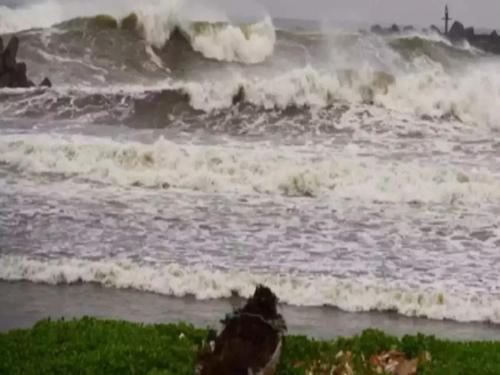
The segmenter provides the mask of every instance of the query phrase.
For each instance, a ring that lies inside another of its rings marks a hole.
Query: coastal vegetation
[[[146,325],[121,321],[99,320],[92,318],[84,318],[79,320],[59,321],[44,320],[36,324],[32,329],[18,330],[0,334],[0,374],[131,374],[170,375],[193,374],[200,348],[206,345],[208,337],[213,336],[213,331],[196,328],[186,323]],[[374,330],[368,330],[358,336],[330,341],[320,341],[300,336],[286,336],[280,363],[277,374],[373,374],[380,373],[376,365],[378,354],[386,352],[401,353],[407,358],[415,358],[418,362],[418,374],[432,375],[485,374],[500,374],[500,342],[453,342],[421,335],[396,338]]]

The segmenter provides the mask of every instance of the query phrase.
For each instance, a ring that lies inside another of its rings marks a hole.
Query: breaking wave
[[[101,32],[106,29],[127,32],[137,32],[150,44],[160,49],[168,43],[172,35],[185,38],[193,50],[201,53],[204,57],[221,61],[252,64],[262,62],[273,53],[276,36],[271,17],[266,17],[262,20],[243,24],[235,24],[228,20],[223,13],[218,15],[224,21],[192,21],[189,14],[180,1],[163,1],[149,0],[136,5],[129,1],[118,4],[108,0],[100,4],[92,2],[83,6],[68,3],[64,5],[56,1],[47,1],[13,9],[5,6],[0,6],[0,33],[12,33],[39,27],[44,28],[52,27],[59,32]],[[38,16],[42,13],[50,15],[46,18]]]
[[[131,31],[144,38],[147,43],[155,47],[158,54],[170,43],[179,43],[178,39],[183,39],[189,48],[200,53],[203,57],[224,62],[233,62],[249,64],[261,63],[273,53],[276,37],[274,26],[270,17],[258,22],[243,24],[233,24],[229,22],[181,21],[172,16],[161,18],[162,14],[148,14],[140,13],[132,13],[120,20],[108,15],[101,15],[89,18],[79,18],[64,22],[55,26],[67,32],[81,29],[102,34],[102,30],[115,31],[123,34]]]
[[[448,74],[439,66],[430,66],[414,72],[398,73],[394,75],[368,68],[359,71],[349,70],[339,70],[333,73],[316,69],[311,66],[268,77],[247,77],[237,74],[215,81],[187,81],[167,79],[155,85],[117,85],[109,87],[60,86],[53,90],[3,91],[1,96],[9,100],[0,107],[0,112],[5,116],[18,116],[23,114],[32,117],[76,118],[94,113],[102,120],[102,114],[119,121],[147,113],[151,124],[155,127],[168,123],[168,116],[187,114],[197,111],[207,112],[229,110],[238,104],[249,104],[257,109],[276,110],[295,108],[300,112],[312,109],[328,108],[335,104],[352,106],[369,104],[421,118],[436,120],[445,119],[485,127],[498,128],[500,124],[500,76],[496,63],[485,63]]]
[[[486,170],[469,171],[466,167],[457,167],[436,164],[435,159],[426,163],[408,160],[395,160],[381,164],[379,159],[354,155],[334,154],[330,151],[305,151],[300,148],[286,147],[267,148],[184,145],[168,141],[162,138],[153,144],[123,143],[86,136],[7,135],[0,138],[0,162],[23,173],[60,175],[67,179],[81,179],[116,185],[165,189],[172,188],[213,193],[266,194],[299,197],[327,197],[334,199],[368,202],[468,204],[485,204],[498,201],[500,197],[500,186],[495,172]]]
[[[9,100],[0,106],[3,116],[41,116],[71,118],[105,113],[116,122],[133,118],[136,107],[154,112],[149,117],[159,127],[169,115],[197,111],[209,112],[231,109],[235,103],[243,103],[267,110],[326,108],[338,102],[350,106],[366,104],[433,120],[446,119],[464,123],[497,128],[500,124],[500,77],[497,60],[484,55],[467,46],[455,46],[437,34],[408,34],[386,37],[354,32],[338,35],[297,33],[276,31],[270,18],[266,17],[251,23],[231,23],[223,12],[206,18],[206,22],[191,18],[182,2],[148,0],[138,5],[126,0],[119,6],[112,0],[105,0],[101,8],[92,2],[80,8],[69,2],[65,5],[53,0],[15,9],[0,6],[0,30],[13,32],[23,30],[21,54],[36,82],[49,75],[54,83],[55,90],[7,96]],[[49,19],[37,20],[43,6],[52,11]],[[49,29],[38,30],[32,28],[53,26]],[[176,109],[169,112],[173,100]],[[109,14],[96,16],[97,11]]]
[[[186,28],[193,48],[197,51],[202,53],[205,57],[223,61],[249,63],[258,63],[263,61],[273,53],[276,36],[271,19],[269,17],[263,21],[258,23],[239,26],[235,26],[222,23],[192,23]]]
[[[177,264],[157,265],[139,264],[124,260],[113,260],[91,261],[74,259],[40,260],[14,256],[2,256],[0,260],[0,279],[10,281],[25,281],[53,284],[96,283],[108,287],[133,289],[180,297],[191,295],[201,300],[231,297],[233,292],[248,299],[257,284],[264,284],[270,287],[284,303],[301,306],[333,306],[349,312],[378,311],[395,311],[400,314],[412,317],[423,317],[440,320],[447,319],[463,322],[479,321],[500,323],[500,300],[498,296],[483,296],[472,291],[454,290],[444,285],[436,285],[432,287],[416,289],[393,282],[389,284],[381,280],[360,279],[352,280],[340,279],[326,275],[309,276],[256,273],[241,271],[218,270],[208,266],[185,266]]]

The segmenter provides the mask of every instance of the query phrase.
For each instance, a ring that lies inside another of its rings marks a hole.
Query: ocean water
[[[322,27],[303,29],[280,27],[269,16],[239,23],[219,8],[196,12],[183,1],[116,1],[62,2],[46,0],[0,7],[0,31],[6,41],[13,32],[21,39],[19,58],[28,64],[29,74],[37,82],[48,75],[54,83],[53,89],[0,89],[0,280],[55,284],[90,283],[204,300],[250,295],[258,282],[270,286],[284,303],[295,306],[332,306],[348,312],[389,311],[410,317],[500,323],[499,245],[500,179],[500,59],[464,45],[452,45],[440,35],[414,32],[385,38],[354,30]],[[134,11],[138,21],[136,30],[105,28],[93,16],[103,13],[119,19]]]

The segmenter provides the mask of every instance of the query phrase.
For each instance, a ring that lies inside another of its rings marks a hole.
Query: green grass
[[[144,325],[119,321],[103,321],[90,318],[72,321],[41,321],[30,330],[18,330],[0,335],[0,374],[148,374],[152,375],[181,374],[193,374],[197,350],[204,342],[208,332],[185,324],[169,325]],[[323,367],[336,362],[335,358],[339,351],[352,352],[355,374],[371,374],[375,373],[364,363],[369,356],[395,347],[413,358],[429,351],[432,360],[419,368],[419,374],[475,374],[500,374],[500,342],[478,342],[462,343],[439,340],[433,337],[420,336],[409,336],[399,339],[371,330],[352,338],[342,338],[335,341],[319,341],[297,336],[286,336],[279,374],[304,374],[316,364],[321,363]],[[314,372],[320,374],[329,372]]]

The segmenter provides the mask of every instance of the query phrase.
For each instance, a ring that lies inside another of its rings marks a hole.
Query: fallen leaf
[[[399,364],[396,369],[396,375],[416,375],[417,373],[418,363],[418,359],[415,359],[411,360],[405,360],[399,363]]]

